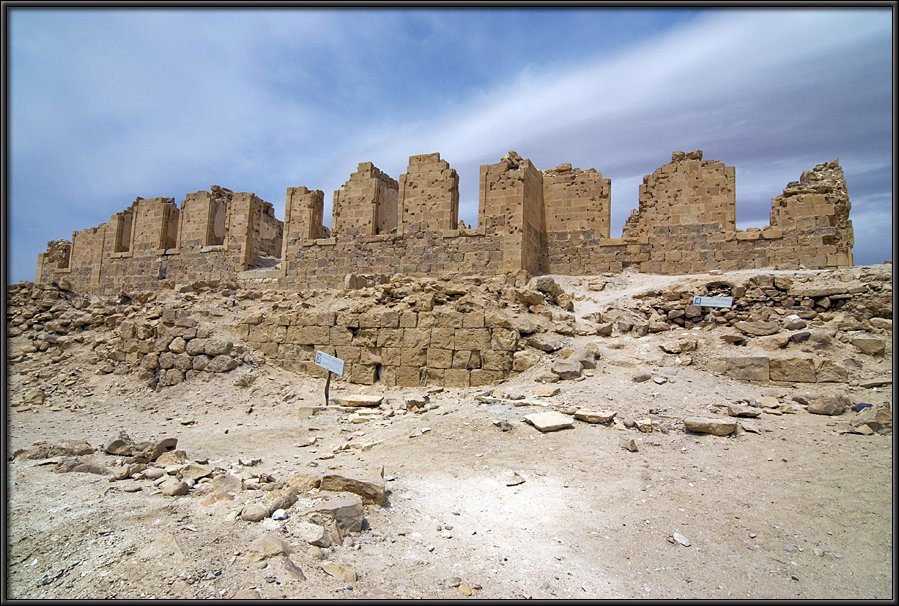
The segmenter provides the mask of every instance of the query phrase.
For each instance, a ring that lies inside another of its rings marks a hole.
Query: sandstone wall
[[[314,353],[317,349],[345,360],[345,376],[351,383],[368,384],[380,382],[388,386],[412,386],[439,385],[461,387],[486,385],[498,382],[510,374],[519,335],[501,319],[488,317],[481,311],[464,314],[452,308],[434,307],[433,296],[423,293],[413,305],[379,306],[363,310],[351,309],[335,312],[310,309],[282,314],[274,317],[252,316],[233,327],[236,335],[250,344],[274,363],[289,370],[320,374],[325,372],[314,364]]]
[[[807,171],[773,200],[769,227],[736,230],[735,169],[717,161],[702,160],[702,151],[674,152],[671,161],[643,179],[638,207],[627,221],[621,238],[610,238],[611,182],[595,169],[583,170],[564,164],[543,172],[511,150],[498,163],[481,166],[478,228],[458,228],[458,175],[438,153],[411,156],[407,172],[396,181],[370,163],[364,163],[334,195],[333,230],[323,226],[323,192],[302,187],[288,188],[284,224],[275,217],[271,204],[250,193],[236,193],[217,186],[187,195],[179,210],[171,198],[140,199],[99,227],[75,233],[71,244],[56,240],[38,259],[37,283],[50,283],[65,278],[74,288],[103,294],[125,289],[151,289],[199,281],[223,281],[288,289],[342,286],[347,274],[456,276],[548,273],[577,275],[616,272],[631,266],[648,273],[684,274],[757,267],[820,268],[852,265],[853,235],[844,175],[836,160]]]

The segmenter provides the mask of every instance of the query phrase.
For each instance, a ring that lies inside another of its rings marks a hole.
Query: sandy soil
[[[618,337],[571,337],[572,342],[596,344],[601,356],[581,380],[559,381],[557,396],[536,397],[549,364],[533,368],[494,388],[444,389],[390,389],[334,383],[330,395],[365,393],[386,396],[380,413],[367,422],[351,422],[353,411],[334,406],[302,419],[300,407],[322,405],[324,381],[263,365],[153,391],[132,375],[95,375],[89,351],[62,360],[52,380],[72,379],[68,397],[56,396],[41,406],[7,408],[8,453],[43,441],[84,440],[100,448],[124,430],[136,441],[175,437],[188,458],[233,471],[248,480],[267,473],[277,480],[296,472],[383,471],[389,495],[384,507],[365,504],[366,526],[335,547],[308,546],[295,532],[304,510],[321,496],[315,491],[302,495],[283,521],[244,522],[236,515],[243,506],[267,495],[264,490],[242,490],[234,500],[203,505],[198,495],[164,496],[146,479],[117,481],[89,473],[53,473],[54,460],[11,460],[7,466],[7,597],[12,598],[618,598],[893,598],[893,435],[838,434],[833,428],[855,415],[765,414],[751,421],[761,432],[722,437],[686,433],[680,421],[690,415],[715,416],[721,405],[771,394],[788,403],[793,393],[841,391],[857,403],[892,404],[892,386],[762,385],[742,382],[681,363],[657,346],[688,331],[706,357],[722,346],[716,332],[703,329]],[[647,288],[664,288],[680,278],[625,274],[615,277],[559,279],[563,287],[580,295],[575,310],[579,318]],[[653,419],[653,433],[576,421],[571,429],[542,434],[522,419],[533,412],[574,408],[610,409],[620,418]],[[252,543],[263,535],[279,536],[293,552],[254,562]],[[435,407],[421,414],[405,411],[405,397],[428,393]],[[10,395],[34,385],[37,369],[10,375]],[[349,566],[358,576],[352,583],[331,576],[321,568],[326,561]],[[640,450],[632,453],[620,446],[621,437],[634,438]],[[92,458],[109,466],[119,458],[100,452]],[[631,380],[646,371],[666,382]],[[891,373],[892,349],[878,369]],[[479,397],[490,394],[526,396],[524,400]],[[238,464],[254,457],[262,460],[252,467]],[[507,486],[513,472],[525,482]],[[851,357],[847,350],[835,349],[834,357]],[[674,540],[673,534],[688,538],[689,547]],[[503,431],[496,422],[509,421],[512,430]]]

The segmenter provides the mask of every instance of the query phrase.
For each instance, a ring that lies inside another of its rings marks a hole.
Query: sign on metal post
[[[315,364],[328,370],[328,373],[325,385],[324,393],[325,397],[325,406],[328,406],[329,396],[329,390],[332,372],[343,376],[344,368],[344,361],[338,358],[320,351],[316,351],[314,360]]]
[[[344,362],[343,360],[320,351],[315,351],[315,364],[339,375],[343,375],[344,371]]]
[[[714,307],[731,308],[733,303],[733,297],[717,296],[719,297],[707,296],[693,296],[693,305],[705,307]]]

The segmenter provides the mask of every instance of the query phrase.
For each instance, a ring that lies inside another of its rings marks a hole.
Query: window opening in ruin
[[[116,232],[114,252],[127,252],[130,250],[132,235],[132,222],[133,216],[131,212],[125,212],[120,215]]]
[[[210,200],[210,210],[206,241],[206,245],[213,246],[224,244],[226,224],[227,207],[225,200],[216,200]]]

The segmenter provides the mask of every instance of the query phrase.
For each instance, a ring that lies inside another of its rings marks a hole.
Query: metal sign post
[[[325,401],[325,406],[328,406],[329,396],[329,391],[332,373],[343,375],[345,365],[343,360],[320,351],[316,351],[314,360],[315,364],[328,370],[324,391]]]

